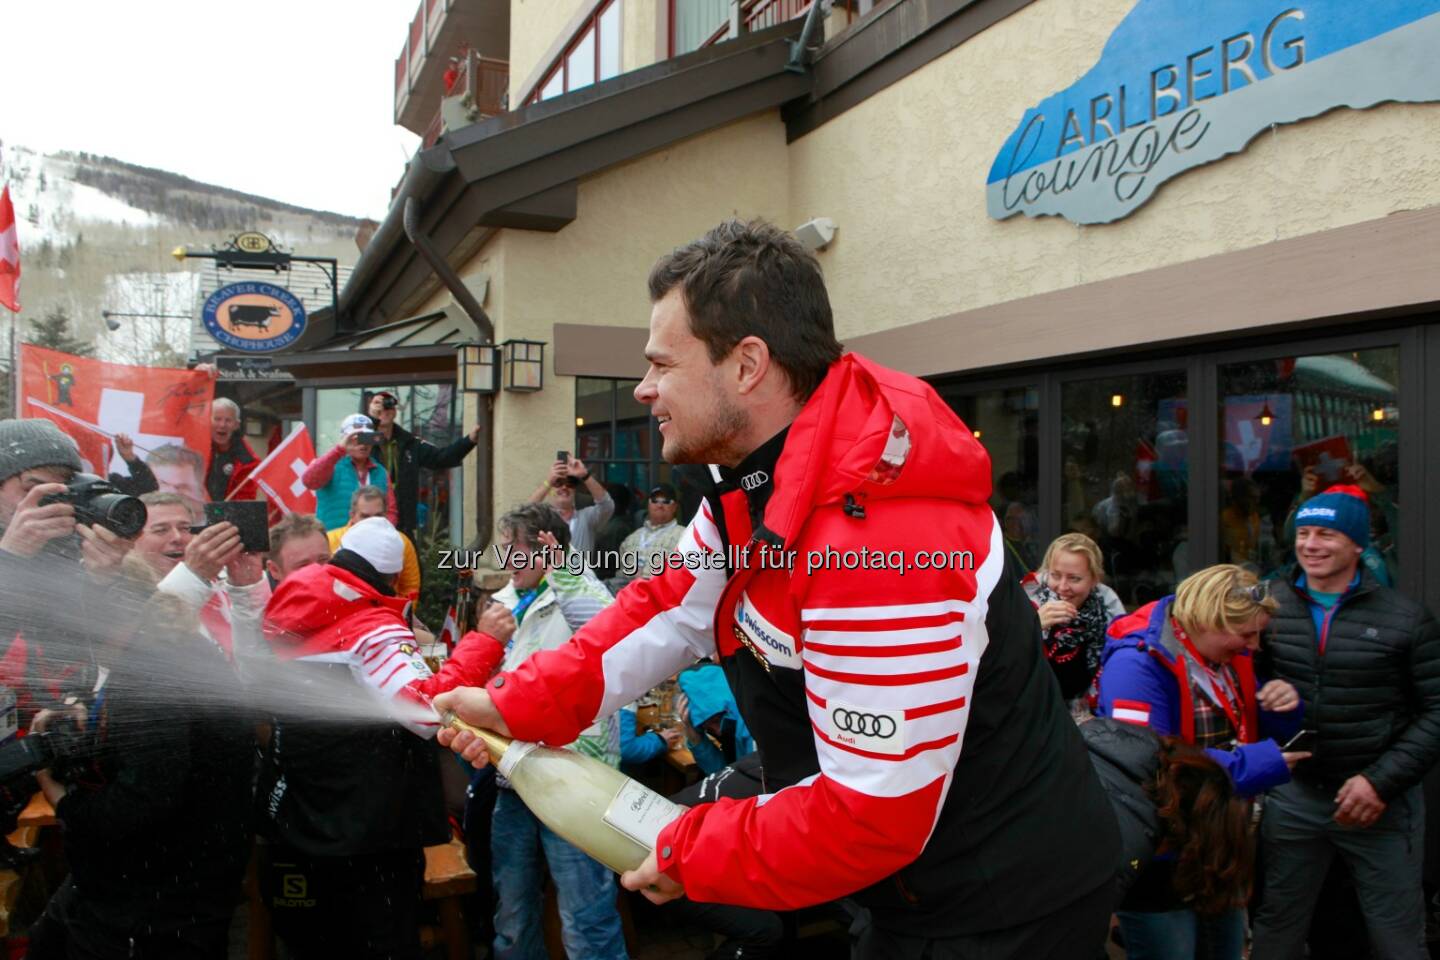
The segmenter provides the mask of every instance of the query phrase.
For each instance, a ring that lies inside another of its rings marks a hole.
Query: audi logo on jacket
[[[969,430],[927,384],[850,354],[838,361],[787,431],[733,470],[710,467],[705,500],[678,547],[687,560],[654,579],[629,586],[563,648],[537,654],[489,690],[515,735],[559,745],[699,657],[718,657],[763,757],[768,796],[696,806],[660,833],[658,862],[695,900],[788,910],[856,894],[879,926],[931,937],[1002,928],[1046,915],[1112,881],[1119,843],[1114,816],[1041,653],[1037,618],[1007,562],[999,527],[988,505],[991,464]],[[910,565],[918,551],[971,551],[973,563]],[[868,549],[906,563],[860,566],[844,560]],[[774,480],[748,493],[742,482],[759,468]],[[830,548],[838,559],[806,569],[809,554]],[[750,562],[726,562],[748,544]]]

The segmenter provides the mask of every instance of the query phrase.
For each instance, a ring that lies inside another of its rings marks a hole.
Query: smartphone
[[[250,500],[214,502],[204,504],[204,513],[207,526],[222,522],[230,522],[238,528],[244,550],[251,553],[264,553],[269,551],[268,509],[266,502]]]
[[[361,442],[370,445],[375,445],[379,443],[380,438],[378,433],[373,431],[362,431],[353,435]]]
[[[1282,752],[1313,752],[1318,736],[1316,730],[1302,729],[1281,747]]]
[[[568,451],[564,450],[558,450],[556,454],[556,461],[561,463],[568,464],[570,456]]]

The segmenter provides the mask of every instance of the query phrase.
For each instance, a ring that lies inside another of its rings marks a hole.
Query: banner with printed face
[[[81,357],[22,343],[19,353],[22,367],[20,417],[49,419],[76,440],[86,471],[104,476],[108,472],[128,473],[115,449],[115,436],[125,434],[133,440],[136,455],[150,466],[163,490],[174,490],[202,503],[206,499],[204,480],[210,446],[210,409],[214,391],[214,380],[204,372],[178,369],[141,367]]]

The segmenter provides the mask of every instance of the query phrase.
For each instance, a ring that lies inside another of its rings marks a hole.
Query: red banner
[[[138,367],[71,355],[22,343],[20,417],[49,419],[75,439],[88,471],[102,475],[113,470],[125,472],[114,452],[113,436],[123,433],[132,437],[138,458],[150,462],[157,450],[162,452],[152,465],[162,489],[175,489],[204,502],[204,478],[210,447],[210,408],[214,392],[213,379],[204,372],[177,369]]]

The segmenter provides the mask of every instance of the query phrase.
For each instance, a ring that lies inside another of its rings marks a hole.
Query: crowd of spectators
[[[438,727],[428,699],[455,686],[475,686],[557,648],[677,551],[684,531],[676,488],[656,483],[634,519],[580,460],[563,451],[534,495],[496,524],[509,582],[480,608],[474,631],[439,652],[411,609],[425,576],[414,543],[418,470],[454,467],[475,446],[471,436],[439,449],[397,427],[395,397],[383,391],[341,425],[341,441],[304,471],[318,514],[289,514],[270,529],[268,554],[248,553],[232,523],[204,523],[199,503],[231,493],[257,458],[239,434],[240,409],[217,401],[209,469],[181,447],[138,460],[128,437],[117,438],[121,489],[140,494],[147,520],[130,540],[101,524],[76,524],[73,505],[49,502],[81,468],[72,442],[46,421],[0,421],[0,680],[16,693],[22,725],[39,734],[69,723],[93,735],[83,761],[6,786],[0,816],[28,789],[45,794],[64,826],[68,876],[32,929],[32,957],[103,955],[121,948],[222,953],[253,836],[261,838],[260,881],[278,935],[294,955],[417,956],[424,846],[450,839],[439,765],[457,762],[431,744]],[[1257,959],[1323,953],[1313,927],[1322,882],[1340,862],[1377,957],[1423,957],[1424,778],[1440,755],[1440,635],[1427,610],[1395,590],[1375,537],[1374,487],[1361,470],[1326,490],[1308,476],[1285,524],[1297,562],[1281,577],[1226,563],[1191,573],[1169,595],[1129,611],[1106,582],[1102,546],[1084,532],[1061,535],[1021,583],[1034,608],[1036,637],[1118,814],[1123,842],[1115,905],[1127,957],[1241,957],[1250,939]],[[626,957],[614,875],[548,829],[491,768],[473,769],[461,824],[471,864],[493,885],[484,895],[496,957],[540,957],[545,876],[554,884],[565,950],[571,957]],[[686,748],[705,777],[680,796],[687,804],[762,793],[765,765],[720,666],[704,661],[678,672],[657,722],[643,730],[636,702],[586,728],[570,748],[642,777],[655,758]],[[675,909],[729,937],[713,956],[774,956],[785,927],[771,911],[689,905]],[[255,694],[246,666],[262,662],[324,692],[325,710],[283,709]],[[1127,524],[1133,492],[1119,478],[1091,515],[1102,540]],[[627,562],[581,572],[556,559],[610,543]],[[0,858],[18,867],[31,853],[10,848]],[[163,728],[154,721],[161,700],[170,708]]]

